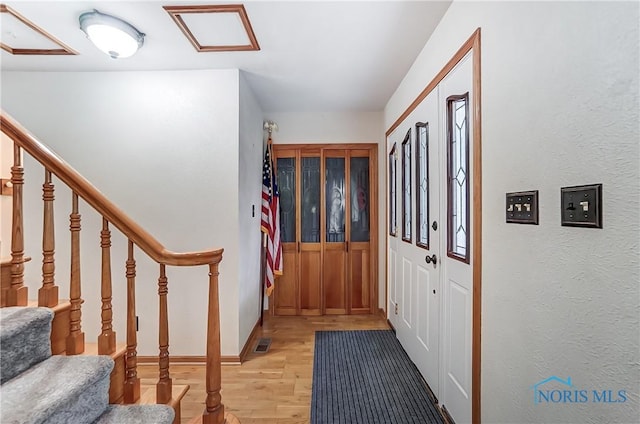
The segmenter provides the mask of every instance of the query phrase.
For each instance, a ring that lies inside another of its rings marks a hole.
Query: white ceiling
[[[246,72],[247,79],[265,112],[325,111],[378,111],[382,109],[426,42],[450,4],[450,0],[444,1],[247,1],[244,5],[261,49],[260,51],[197,53],[162,6],[168,5],[235,4],[239,2],[183,1],[160,1],[77,2],[63,1],[6,1],[7,5],[79,53],[75,56],[18,56],[2,50],[1,67],[2,71],[96,71],[214,69],[238,68]],[[114,60],[97,50],[79,29],[78,18],[81,13],[93,9],[122,18],[146,34],[144,47],[131,58]],[[4,41],[17,36],[1,30],[0,35]]]

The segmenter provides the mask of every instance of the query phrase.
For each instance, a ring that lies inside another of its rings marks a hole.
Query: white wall
[[[2,73],[2,107],[54,150],[170,250],[189,251],[218,247],[225,249],[220,270],[220,299],[223,355],[238,354],[238,226],[239,201],[236,178],[239,172],[238,70],[221,71],[16,73]],[[206,267],[188,268],[170,267],[167,271],[169,279],[170,350],[172,355],[201,355],[205,352],[208,279]],[[87,341],[95,340],[99,330],[99,233],[100,219],[81,203],[82,230],[83,325]],[[25,194],[26,252],[35,258],[25,271],[31,299],[36,295],[40,279],[39,259],[41,250],[42,207],[41,202],[42,168],[25,157],[26,179]],[[157,355],[157,289],[158,267],[137,251],[137,312],[140,317],[139,355]],[[56,276],[63,298],[68,294],[69,241],[68,228],[70,194],[58,184],[56,191]],[[120,341],[125,337],[125,293],[124,268],[126,241],[114,230],[113,265],[115,322]]]
[[[9,258],[11,253],[11,233],[12,211],[12,196],[0,196],[0,258]],[[6,179],[11,179],[11,168],[13,165],[13,144],[9,138],[0,131],[0,177]]]
[[[483,159],[482,386],[482,421],[488,423],[540,422],[637,422],[640,412],[638,397],[640,378],[639,310],[640,306],[639,245],[640,167],[639,144],[639,4],[602,2],[465,2],[455,1],[385,109],[385,129],[392,124],[477,27],[482,27],[482,155]],[[603,182],[603,229],[584,229],[560,226],[560,187]],[[628,401],[616,404],[534,404],[532,385],[552,375],[572,378],[575,390],[627,390]],[[539,189],[540,193],[540,226],[505,224],[505,192]]]
[[[386,230],[385,199],[385,181],[384,181],[386,158],[384,143],[383,112],[340,112],[270,112],[265,114],[265,120],[271,120],[278,124],[279,130],[272,135],[274,144],[307,144],[354,143],[378,143],[378,149],[378,263],[378,308],[385,308],[385,260],[384,235]]]
[[[261,197],[262,188],[263,128],[262,110],[244,76],[241,71],[240,76],[239,96],[240,100],[239,123],[239,234],[239,277],[238,281],[239,293],[239,351],[243,348],[260,315],[260,244],[261,240],[260,223]]]

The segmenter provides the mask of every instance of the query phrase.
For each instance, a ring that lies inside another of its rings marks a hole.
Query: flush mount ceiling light
[[[143,45],[145,35],[130,24],[119,18],[94,10],[91,12],[87,12],[80,15],[79,20],[81,29],[93,43],[97,48],[115,59],[129,57],[136,53],[139,48]]]

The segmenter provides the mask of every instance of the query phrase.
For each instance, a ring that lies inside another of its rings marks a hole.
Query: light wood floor
[[[242,365],[222,365],[222,401],[225,406],[225,411],[233,413],[243,424],[301,424],[309,422],[312,382],[312,376],[315,330],[324,330],[388,329],[387,321],[380,316],[366,315],[310,317],[269,317],[265,316],[264,326],[258,333],[257,337],[270,337],[272,342],[268,353],[253,353],[253,344],[250,353]],[[205,372],[204,365],[184,365],[172,364],[170,370],[174,384],[189,384],[191,388],[182,402],[182,424],[188,423],[201,414],[204,407],[205,391],[204,380]],[[153,365],[138,365],[138,373],[142,384],[154,384],[157,380],[157,367]]]

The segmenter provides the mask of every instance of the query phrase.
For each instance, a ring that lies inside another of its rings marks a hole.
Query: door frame
[[[396,120],[385,133],[385,152],[387,148],[387,138],[465,56],[471,51],[473,52],[472,77],[473,103],[472,113],[473,125],[473,138],[472,142],[473,160],[472,184],[473,188],[472,206],[473,210],[472,271],[473,296],[472,309],[472,383],[471,393],[472,423],[480,423],[481,411],[481,305],[482,247],[482,187],[481,114],[481,28],[477,28],[474,32],[409,106]],[[389,263],[388,251],[389,223],[389,206],[387,200],[386,205],[385,244],[385,311],[388,301],[389,277],[388,273]],[[385,193],[388,193],[388,170],[385,166]]]

